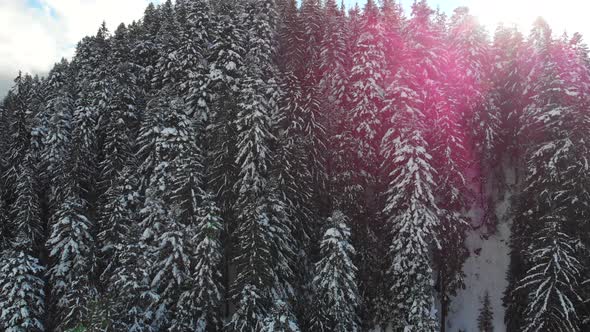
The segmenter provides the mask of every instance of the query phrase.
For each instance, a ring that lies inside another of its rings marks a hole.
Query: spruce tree
[[[480,313],[478,317],[478,328],[480,332],[494,332],[493,321],[493,314],[491,306],[489,293],[490,292],[486,291],[482,302],[482,306],[480,310]]]
[[[267,332],[299,332],[300,330],[297,324],[296,318],[290,310],[289,305],[281,300],[277,300],[270,315],[266,319],[263,327],[260,331]]]
[[[327,113],[323,111],[322,106],[324,102],[322,93],[319,85],[322,75],[321,65],[322,35],[325,17],[321,1],[315,0],[304,0],[301,5],[299,21],[301,32],[301,37],[305,44],[298,44],[301,48],[301,67],[295,70],[294,75],[299,75],[302,106],[300,116],[302,141],[306,154],[306,166],[311,176],[311,187],[313,198],[311,202],[312,218],[316,218],[328,212],[329,201],[326,190],[327,183],[326,162],[327,150],[326,119]]]
[[[100,230],[98,234],[98,238],[100,257],[106,264],[102,272],[101,279],[106,282],[113,277],[113,273],[118,269],[121,263],[116,260],[122,250],[124,250],[125,238],[130,234],[130,229],[136,221],[136,211],[139,199],[134,175],[135,169],[130,165],[125,167],[109,189],[105,194],[105,205],[99,218]]]
[[[138,332],[150,331],[150,319],[153,314],[149,306],[154,296],[149,287],[149,271],[145,266],[151,266],[151,256],[146,254],[148,248],[140,239],[143,230],[139,218],[139,182],[134,172],[134,168],[130,168],[129,173],[123,172],[121,177],[125,179],[125,185],[122,189],[120,184],[111,193],[118,210],[123,206],[127,209],[121,210],[123,219],[108,218],[118,223],[113,225],[113,230],[123,231],[126,233],[114,233],[116,240],[118,235],[120,242],[115,242],[113,247],[103,247],[103,253],[113,253],[111,263],[101,277],[108,278],[107,284],[107,290],[110,294],[112,299],[112,327],[116,329]],[[118,191],[119,197],[113,195]]]
[[[432,165],[432,157],[429,153],[430,147],[424,137],[424,111],[419,108],[423,106],[418,94],[408,84],[412,78],[409,72],[403,72],[392,86],[391,94],[396,97],[394,106],[396,127],[389,129],[384,138],[382,147],[387,163],[389,186],[386,193],[387,201],[383,212],[387,219],[387,226],[391,233],[391,241],[388,252],[389,266],[387,273],[391,278],[388,302],[392,312],[386,319],[394,324],[395,328],[412,328],[427,331],[434,331],[437,327],[436,321],[431,312],[433,306],[431,273],[432,269],[429,252],[432,245],[436,243],[435,230],[440,224],[440,210],[435,201],[435,172]]]
[[[379,20],[379,10],[372,0],[368,0],[363,12],[361,32],[353,58],[353,66],[351,71],[352,81],[352,115],[354,144],[355,158],[360,166],[359,172],[368,178],[363,179],[363,186],[371,186],[375,180],[377,172],[372,166],[381,163],[379,146],[382,136],[382,121],[384,109],[384,81],[387,74],[387,65],[385,60],[383,36]]]
[[[314,300],[314,306],[310,308],[312,317],[311,326],[314,331],[359,331],[359,321],[357,312],[360,302],[356,277],[357,270],[352,260],[355,251],[350,242],[350,228],[346,225],[347,219],[340,211],[334,211],[332,215],[327,221],[329,227],[324,234],[320,247],[320,261],[315,264],[315,275],[312,283]]]
[[[32,244],[26,240],[26,234],[19,239],[16,248],[4,250],[0,256],[0,327],[5,331],[15,332],[24,331],[38,332],[45,331],[44,319],[46,314],[45,307],[45,295],[44,291],[45,283],[41,276],[45,270],[40,264],[38,259],[29,254],[30,248],[26,248]]]
[[[6,98],[3,114],[8,136],[3,139],[3,150],[4,170],[3,179],[5,195],[9,198],[16,188],[18,182],[19,166],[23,161],[26,153],[30,144],[30,137],[33,117],[38,112],[36,102],[36,89],[40,89],[31,76],[19,72],[19,75],[15,78],[13,87]]]
[[[237,115],[238,139],[236,164],[240,166],[237,182],[234,187],[238,195],[238,225],[235,232],[239,246],[239,255],[235,258],[237,267],[237,276],[231,291],[238,307],[227,329],[233,331],[245,331],[260,328],[270,310],[274,299],[283,299],[291,295],[292,289],[290,282],[293,274],[291,266],[294,253],[291,221],[285,211],[285,203],[273,192],[275,185],[271,176],[272,145],[276,138],[271,131],[278,107],[279,89],[273,76],[275,69],[272,58],[274,49],[272,41],[275,34],[276,14],[274,1],[266,0],[261,3],[251,2],[247,4],[247,21],[248,34],[246,62],[250,64],[246,71],[239,105],[241,110]]]
[[[212,195],[208,194],[202,200],[201,207],[197,212],[194,236],[191,240],[196,246],[192,254],[191,279],[180,296],[174,323],[172,329],[189,329],[195,331],[219,331],[222,322],[220,313],[223,296],[223,287],[221,283],[221,265],[223,250],[220,240],[220,236],[223,229],[222,221],[220,217],[221,211],[217,208]]]
[[[560,218],[546,218],[544,227],[534,237],[536,241],[532,244],[530,261],[532,267],[527,271],[526,276],[519,282],[519,287],[527,292],[527,306],[524,313],[522,331],[580,331],[580,317],[577,311],[577,307],[582,299],[579,293],[579,282],[583,264],[576,257],[576,241],[561,231],[559,226]]]
[[[67,181],[67,177],[66,162],[69,158],[72,133],[73,104],[69,82],[68,62],[64,59],[53,68],[49,75],[47,84],[50,90],[48,99],[45,105],[45,118],[34,131],[39,131],[42,141],[42,149],[40,157],[42,167],[40,169],[41,184],[49,183],[50,199],[56,209],[63,200],[63,192],[60,187],[60,183]]]
[[[34,248],[41,246],[44,238],[44,224],[41,217],[41,209],[36,177],[33,173],[33,165],[30,157],[25,156],[25,159],[19,168],[19,173],[17,179],[17,185],[16,189],[17,197],[12,209],[12,213],[17,234],[24,234]]]
[[[60,205],[52,219],[51,234],[47,242],[50,257],[53,263],[48,271],[49,281],[52,288],[52,298],[55,302],[57,317],[53,317],[56,327],[60,329],[74,328],[85,322],[88,317],[91,302],[96,295],[92,273],[94,265],[94,239],[91,232],[92,223],[84,214],[84,206],[82,201],[77,197],[75,192],[71,191],[66,193],[64,202]]]
[[[180,42],[180,34],[181,30],[178,22],[174,14],[174,8],[171,0],[167,0],[158,7],[160,24],[155,40],[155,50],[157,53],[157,59],[153,67],[153,75],[151,78],[151,89],[157,92],[164,88],[170,88],[181,83],[183,79],[183,74],[181,64],[177,59]]]
[[[525,177],[523,181],[523,190],[518,200],[517,217],[514,227],[513,258],[520,259],[525,268],[510,270],[511,277],[507,299],[509,307],[519,311],[521,319],[517,317],[510,317],[511,328],[524,330],[549,329],[559,329],[576,330],[580,329],[579,317],[582,307],[577,303],[579,296],[575,290],[561,287],[564,277],[568,286],[580,283],[580,260],[582,256],[575,244],[578,240],[572,237],[580,226],[579,220],[586,218],[584,210],[575,207],[588,201],[586,191],[576,187],[581,184],[579,174],[585,174],[584,167],[574,155],[587,155],[585,140],[579,140],[586,125],[577,120],[581,117],[580,100],[587,88],[588,70],[572,48],[562,41],[553,39],[546,21],[537,20],[529,38],[531,56],[527,61],[532,62],[527,84],[531,90],[527,97],[527,104],[521,115],[522,126],[518,134],[527,136],[528,143],[524,147]],[[564,319],[547,320],[546,315],[568,317]],[[554,303],[552,297],[555,292],[560,299],[559,305]],[[534,292],[526,286],[536,284],[540,285]],[[554,267],[554,259],[559,259],[559,268]],[[542,310],[537,306],[543,301]]]

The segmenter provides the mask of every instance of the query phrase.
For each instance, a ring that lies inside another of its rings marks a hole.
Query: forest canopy
[[[369,1],[362,7],[345,8],[334,0],[168,0],[159,5],[150,4],[139,20],[110,32],[104,23],[95,35],[82,38],[72,59],[61,59],[45,78],[21,73],[0,106],[0,329],[6,331],[266,331],[366,331],[378,327],[401,331],[446,331],[450,302],[465,286],[464,262],[474,253],[465,244],[469,232],[483,233],[481,241],[494,234],[499,223],[511,223],[508,287],[502,294],[482,293],[481,331],[493,331],[490,296],[503,297],[506,331],[585,331],[590,329],[589,293],[590,241],[590,57],[580,34],[557,36],[543,19],[536,20],[529,32],[501,25],[490,34],[464,6],[447,15],[418,0],[406,11],[395,0]],[[510,221],[497,218],[495,204],[510,195]]]

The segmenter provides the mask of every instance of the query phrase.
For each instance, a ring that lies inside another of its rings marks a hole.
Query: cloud
[[[13,78],[21,70],[25,72],[44,74],[62,57],[70,57],[74,52],[75,45],[83,36],[95,34],[102,21],[106,21],[108,27],[113,31],[120,22],[129,22],[140,19],[145,8],[150,2],[161,2],[158,0],[0,0],[0,21],[4,27],[0,31],[0,98],[4,95]]]

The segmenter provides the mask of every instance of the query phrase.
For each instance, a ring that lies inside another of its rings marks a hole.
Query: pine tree
[[[113,263],[114,273],[102,275],[109,278],[107,288],[113,299],[112,318],[114,329],[140,332],[151,331],[150,320],[153,314],[149,306],[154,297],[149,287],[149,272],[145,267],[152,264],[150,255],[146,255],[148,248],[140,239],[142,229],[139,222],[138,203],[133,198],[138,198],[136,193],[139,189],[139,182],[131,173],[128,180],[130,198],[124,191],[122,197],[119,197],[118,202],[125,202],[127,208],[126,212],[128,220],[127,232],[119,245],[120,250],[114,252]]]
[[[84,205],[74,192],[70,191],[65,196],[66,198],[52,218],[51,234],[47,242],[50,257],[53,263],[48,271],[49,281],[52,288],[51,296],[55,301],[58,316],[54,317],[56,326],[61,329],[73,328],[84,322],[88,318],[89,310],[89,305],[96,295],[96,290],[93,283],[92,274],[94,263],[94,239],[91,233],[92,223],[84,214]]]
[[[196,331],[219,331],[221,324],[220,312],[224,287],[221,284],[221,265],[223,250],[220,240],[220,235],[223,228],[220,211],[215,204],[211,195],[204,195],[202,202],[202,207],[197,211],[195,235],[191,241],[197,244],[192,255],[191,279],[186,288],[180,296],[176,314],[176,320],[173,324],[173,329],[188,329]]]
[[[44,234],[44,224],[41,218],[41,210],[36,178],[33,173],[31,158],[25,155],[25,159],[19,168],[19,173],[17,179],[17,185],[16,189],[17,197],[14,203],[12,211],[17,234],[24,234],[34,248],[37,248],[42,245]]]
[[[524,325],[520,328],[524,331],[580,331],[580,319],[576,307],[582,299],[579,293],[579,283],[582,264],[576,257],[575,241],[559,229],[560,219],[545,218],[549,220],[541,220],[546,224],[536,236],[531,249],[531,267],[519,284],[519,288],[524,289],[528,295],[528,302],[524,316]]]
[[[267,332],[299,332],[300,330],[297,324],[297,320],[291,312],[288,304],[280,300],[277,300],[271,313],[265,320],[264,326],[260,331]]]
[[[303,46],[303,24],[301,14],[298,7],[298,2],[295,0],[279,0],[277,4],[279,19],[279,23],[278,32],[279,36],[278,41],[278,51],[277,49],[279,66],[282,72],[291,74],[298,79],[303,77],[304,66],[303,63],[303,53],[305,49]]]
[[[480,310],[480,313],[478,317],[478,327],[480,332],[494,332],[493,321],[493,314],[490,301],[490,297],[488,291],[486,291],[482,302],[482,306]]]
[[[357,310],[360,303],[356,278],[357,268],[353,265],[352,256],[356,253],[350,242],[350,228],[346,225],[347,219],[340,211],[334,211],[332,215],[326,222],[329,226],[324,235],[320,246],[321,258],[315,267],[315,276],[312,283],[314,295],[314,306],[308,309],[313,311],[311,324],[314,331],[359,331]]]
[[[305,42],[302,52],[302,60],[304,64],[300,74],[301,89],[303,105],[301,117],[304,142],[308,155],[308,166],[311,172],[315,199],[315,208],[321,214],[326,208],[326,198],[324,194],[327,185],[326,162],[326,115],[322,110],[323,96],[320,87],[320,83],[322,74],[321,61],[323,21],[324,17],[321,2],[317,0],[304,0],[301,7],[301,19],[302,37]]]
[[[56,65],[49,75],[48,84],[50,91],[47,102],[45,106],[45,114],[46,118],[40,125],[38,130],[42,139],[42,149],[40,157],[42,165],[41,184],[48,182],[50,185],[50,196],[51,202],[55,205],[59,205],[63,200],[60,184],[66,181],[65,177],[67,177],[66,162],[69,158],[72,133],[73,104],[70,89],[68,85],[68,68],[69,64],[65,59]]]
[[[222,1],[216,17],[223,23],[218,24],[214,37],[210,58],[211,68],[210,72],[211,88],[216,97],[212,102],[212,111],[209,120],[210,125],[206,129],[206,146],[203,150],[203,155],[207,157],[205,162],[208,166],[205,171],[212,190],[216,195],[225,220],[230,221],[236,219],[231,216],[236,197],[232,187],[237,178],[238,168],[235,162],[237,139],[237,133],[236,118],[239,111],[238,105],[241,86],[240,82],[244,73],[244,64],[246,31],[243,24],[244,8],[242,2],[228,1]],[[229,222],[225,225],[230,234],[233,230],[234,224]]]
[[[386,321],[393,321],[395,328],[412,328],[427,331],[434,331],[437,327],[436,321],[431,312],[433,305],[431,279],[432,270],[429,253],[432,243],[436,244],[435,231],[440,224],[440,211],[434,199],[435,184],[434,179],[435,172],[432,165],[432,157],[428,152],[430,148],[424,137],[424,113],[419,95],[407,82],[411,82],[413,78],[409,72],[403,72],[404,75],[399,75],[390,92],[397,102],[391,106],[395,111],[393,120],[398,126],[389,130],[384,138],[382,147],[389,174],[389,186],[386,193],[387,201],[383,212],[387,219],[387,225],[391,233],[391,243],[388,250],[389,266],[387,273],[393,282],[390,284],[388,304],[393,311]]]
[[[179,51],[178,59],[182,64],[186,77],[182,83],[182,88],[185,93],[185,101],[190,115],[199,122],[207,121],[210,115],[209,106],[212,98],[209,94],[210,72],[208,65],[210,45],[213,43],[213,36],[211,36],[211,32],[216,30],[212,9],[210,8],[209,1],[203,0],[191,1],[187,4],[187,34],[183,36],[182,45]]]
[[[246,62],[250,64],[246,71],[239,105],[241,109],[237,116],[238,138],[236,163],[240,168],[235,189],[238,194],[238,226],[234,232],[237,237],[239,255],[235,258],[237,267],[237,276],[232,287],[232,292],[238,308],[227,328],[232,331],[256,330],[261,327],[267,314],[270,310],[274,299],[283,299],[291,295],[292,289],[290,283],[293,273],[291,267],[294,253],[291,221],[285,211],[285,203],[274,194],[275,184],[271,178],[272,145],[276,138],[271,131],[274,127],[273,120],[277,112],[280,93],[276,82],[272,75],[276,72],[272,59],[274,49],[271,44],[275,33],[276,15],[274,1],[268,0],[261,3],[252,2],[247,4],[247,18],[248,36]]]
[[[137,67],[133,62],[134,60],[130,54],[131,50],[131,40],[130,31],[123,24],[118,27],[110,41],[111,52],[109,60],[114,65],[111,69],[113,80],[113,95],[108,104],[109,113],[104,122],[104,129],[105,135],[103,149],[104,156],[99,165],[100,175],[101,193],[108,189],[117,178],[125,166],[129,162],[130,156],[133,152],[133,143],[136,138],[141,115],[140,102],[142,95],[137,86],[139,73]]]
[[[419,132],[409,133],[405,132],[394,140],[396,154],[393,159],[399,167],[392,174],[391,186],[388,192],[388,201],[384,212],[390,216],[388,222],[391,228],[393,241],[390,247],[391,266],[388,272],[393,281],[390,291],[393,296],[391,305],[395,308],[393,320],[401,328],[411,328],[428,331],[435,331],[437,324],[430,312],[433,305],[431,279],[432,270],[429,257],[429,251],[430,243],[433,239],[434,229],[439,224],[438,209],[434,201],[433,192],[433,171],[429,164],[431,156],[426,152],[427,145]]]
[[[171,0],[167,0],[158,8],[160,24],[156,37],[154,48],[157,53],[157,60],[153,66],[153,75],[151,78],[151,88],[155,93],[163,88],[171,88],[175,87],[182,82],[184,75],[182,71],[181,63],[177,61],[178,50],[180,45],[180,26],[174,14],[174,8]]]
[[[38,259],[30,255],[25,236],[24,238],[19,239],[19,245],[14,249],[3,251],[0,257],[0,326],[4,331],[11,332],[27,331],[38,332],[44,331],[45,303],[44,282],[41,276],[45,270],[40,264]]]
[[[164,160],[157,164],[147,189],[145,201],[140,212],[142,217],[141,226],[143,230],[141,237],[142,245],[146,248],[146,252],[142,253],[145,257],[141,259],[151,265],[147,266],[149,278],[149,286],[153,296],[151,300],[150,307],[154,314],[150,318],[152,326],[157,329],[162,328],[167,328],[171,318],[170,316],[179,298],[180,292],[190,273],[190,263],[185,241],[188,236],[185,232],[185,228],[180,221],[180,208],[167,200],[167,191],[171,190],[171,172],[169,163]]]
[[[525,268],[510,270],[511,284],[506,298],[510,309],[519,310],[520,317],[510,317],[511,328],[522,330],[555,329],[580,330],[579,316],[581,308],[577,291],[569,286],[580,283],[581,253],[576,244],[579,240],[572,237],[580,226],[579,220],[584,219],[586,214],[576,207],[588,201],[585,189],[579,190],[579,174],[585,174],[585,166],[580,164],[578,155],[586,155],[588,150],[584,139],[580,140],[587,125],[578,120],[583,116],[580,112],[580,96],[584,95],[587,88],[588,70],[572,48],[562,41],[554,40],[547,23],[538,19],[533,29],[529,41],[532,52],[528,85],[527,104],[521,116],[522,126],[518,134],[527,136],[528,143],[524,146],[525,174],[522,193],[519,198],[516,222],[514,226],[513,259],[519,259]],[[554,320],[547,319],[545,315],[568,317]],[[552,297],[554,293],[559,299],[558,305]],[[567,286],[561,286],[565,277]],[[534,291],[527,286],[535,287]]]
[[[105,194],[106,202],[99,220],[100,230],[98,237],[100,256],[101,260],[106,263],[101,279],[106,282],[113,277],[113,274],[119,267],[120,262],[116,259],[121,251],[124,250],[125,238],[130,234],[130,229],[136,221],[135,218],[136,209],[139,202],[136,180],[133,175],[134,169],[131,165],[124,167],[121,173],[113,184]]]
[[[326,162],[326,171],[329,178],[327,191],[330,196],[336,196],[340,194],[339,190],[332,186],[338,186],[346,169],[339,163],[346,163],[347,152],[341,138],[346,135],[346,131],[349,129],[345,120],[347,118],[346,109],[349,104],[350,92],[348,67],[349,57],[346,52],[345,17],[340,13],[335,1],[331,0],[326,3],[325,23],[320,54],[322,76],[319,85],[322,96],[322,109],[329,113],[326,117],[326,149],[330,152]]]
[[[31,76],[19,72],[19,75],[15,78],[13,87],[6,98],[4,114],[7,128],[9,134],[3,141],[6,146],[3,149],[4,170],[3,178],[5,194],[10,197],[9,193],[14,191],[18,182],[19,166],[23,161],[26,153],[30,144],[30,137],[33,117],[38,112],[36,102],[36,89],[40,89]]]
[[[290,284],[293,274],[291,266],[294,253],[292,248],[294,243],[289,226],[284,204],[279,200],[272,196],[272,191],[268,192],[264,191],[254,205],[249,205],[241,212],[239,225],[236,230],[239,255],[235,258],[238,274],[232,286],[233,296],[237,303],[238,307],[228,327],[230,331],[242,331],[255,330],[263,326],[264,320],[270,311],[274,300],[286,298],[292,295],[292,288]]]
[[[357,42],[357,49],[353,56],[353,65],[351,73],[353,83],[352,94],[352,118],[354,139],[357,164],[361,166],[359,170],[365,177],[362,182],[366,187],[371,186],[377,173],[372,166],[381,163],[379,145],[383,134],[382,129],[382,121],[384,109],[384,79],[388,76],[385,58],[382,31],[379,24],[379,10],[372,0],[369,0],[365,7],[362,18],[361,33]]]

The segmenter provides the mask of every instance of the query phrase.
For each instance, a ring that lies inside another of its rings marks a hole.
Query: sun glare
[[[510,26],[517,26],[520,30],[526,34],[530,29],[531,25],[538,16],[542,17],[550,24],[555,34],[581,32],[586,35],[590,34],[590,29],[584,24],[585,20],[584,17],[590,8],[590,3],[585,1],[577,0],[563,0],[559,1],[537,0],[471,0],[468,5],[472,13],[479,17],[480,21],[492,32],[499,23]]]

